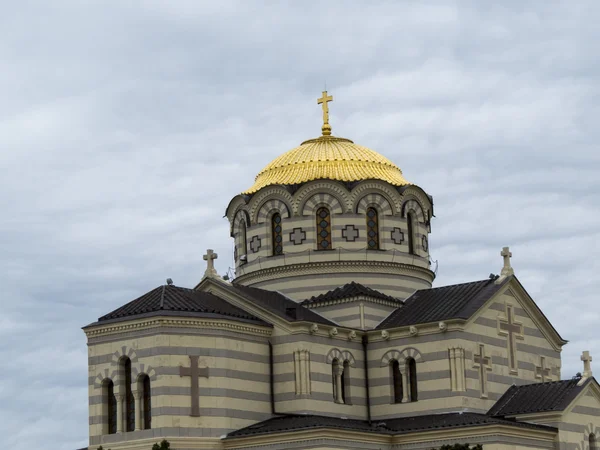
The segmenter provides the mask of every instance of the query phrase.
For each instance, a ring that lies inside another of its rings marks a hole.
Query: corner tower
[[[430,269],[428,238],[433,210],[433,200],[422,189],[406,180],[399,167],[381,155],[348,139],[332,136],[327,104],[334,99],[325,92],[318,102],[323,108],[322,136],[307,141],[278,157],[259,172],[252,187],[232,199],[226,211],[231,234],[235,241],[234,253],[236,277],[233,283],[281,292],[296,300],[303,300],[354,281],[400,299],[406,298],[416,290],[430,287],[435,275]]]

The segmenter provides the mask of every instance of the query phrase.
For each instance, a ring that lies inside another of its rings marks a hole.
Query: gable
[[[306,322],[324,325],[335,326],[337,325],[319,314],[299,304],[280,293],[256,288],[231,284],[223,281],[206,278],[195,288],[199,291],[214,293],[231,304],[251,314],[272,325],[278,325],[283,328],[289,329],[289,324],[298,322],[302,323]]]
[[[556,352],[560,352],[563,345],[567,343],[553,326],[535,302],[515,276],[510,276],[496,293],[487,300],[471,317],[466,325],[465,330],[472,324],[479,324],[494,328],[499,332],[503,328],[507,328],[507,307],[511,309],[515,323],[523,326],[523,339],[519,338],[522,349],[529,345],[542,348],[548,345]],[[529,348],[533,353],[537,348]]]

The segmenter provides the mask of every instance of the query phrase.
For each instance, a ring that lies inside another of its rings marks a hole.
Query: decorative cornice
[[[231,331],[260,336],[269,336],[273,333],[271,328],[259,326],[254,326],[237,322],[222,320],[196,319],[184,319],[165,317],[156,317],[151,319],[116,323],[112,324],[97,324],[85,329],[84,331],[88,339],[108,335],[112,335],[162,327],[179,328],[186,328],[223,329]]]
[[[242,274],[236,278],[236,282],[243,285],[248,285],[260,282],[274,280],[283,276],[315,275],[326,273],[343,273],[348,271],[348,269],[361,270],[367,273],[384,273],[398,275],[409,275],[423,280],[432,283],[435,277],[434,271],[410,264],[376,261],[370,260],[368,261],[331,261],[300,263],[255,270],[249,273]]]

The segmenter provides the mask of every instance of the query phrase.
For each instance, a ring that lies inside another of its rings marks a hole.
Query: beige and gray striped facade
[[[560,379],[560,344],[546,320],[528,298],[516,280],[511,281],[468,321],[448,321],[443,328],[437,323],[387,330],[387,335],[378,330],[356,328],[356,317],[344,319],[349,303],[339,302],[339,312],[330,306],[326,314],[339,319],[339,327],[304,322],[290,323],[235,296],[218,281],[207,280],[198,287],[223,298],[269,323],[272,327],[237,323],[233,321],[166,318],[140,319],[87,328],[89,355],[90,447],[109,444],[112,449],[135,448],[160,435],[180,442],[176,448],[244,448],[218,438],[232,431],[273,417],[273,413],[313,414],[361,419],[383,420],[387,418],[465,410],[485,413],[511,384],[527,384],[541,381],[538,374],[542,356],[552,380]],[[107,435],[102,383],[107,378],[113,379],[117,390],[122,387],[117,363],[123,355],[132,360],[132,383],[144,372],[151,377],[152,407],[152,429]],[[393,403],[390,363],[393,358],[401,363],[402,372],[407,358],[415,358],[417,370],[418,400]],[[208,377],[199,378],[200,417],[191,417],[190,377],[180,376],[180,367],[189,367],[191,354],[199,357],[199,367],[208,369]],[[508,339],[498,326],[506,316],[507,306],[512,307],[514,322],[523,326],[523,338],[516,341],[516,370],[510,370]],[[334,403],[331,362],[335,359],[349,361],[349,373],[345,404]],[[355,440],[353,444],[343,438],[336,443],[327,437],[329,443],[279,444],[269,448],[368,448],[367,441]],[[490,360],[490,370],[485,372],[487,389],[482,393],[480,373],[473,359],[482,346]],[[499,441],[489,440],[490,448],[509,448],[510,439],[500,436]],[[384,448],[422,448],[389,443]],[[362,342],[363,334],[368,338],[366,354]],[[365,366],[368,374],[369,391],[367,396]]]
[[[353,281],[367,285],[372,288],[401,299],[408,298],[415,290],[431,287],[434,275],[430,268],[428,237],[433,210],[431,200],[423,190],[413,185],[398,189],[382,181],[371,180],[358,183],[350,190],[343,183],[327,180],[319,180],[304,184],[294,193],[282,186],[267,186],[251,197],[237,196],[231,202],[226,212],[231,228],[231,234],[235,241],[236,282],[250,286],[279,291],[296,300],[306,299]],[[318,250],[317,245],[316,211],[324,206],[330,210],[332,250]],[[368,250],[366,213],[368,208],[375,208],[378,214],[379,250]],[[283,254],[273,256],[272,216],[276,213],[282,217]],[[408,220],[412,221],[412,236],[409,236]],[[412,240],[412,254],[408,249]]]

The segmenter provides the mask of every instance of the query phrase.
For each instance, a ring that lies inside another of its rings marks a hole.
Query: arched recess
[[[247,196],[238,195],[232,199],[226,209],[226,216],[230,224],[230,235],[232,236],[234,224],[234,219],[239,210],[246,208],[247,202]]]
[[[236,235],[235,234],[239,228],[240,222],[243,221],[245,222],[247,227],[251,226],[250,216],[249,214],[246,210],[242,209],[238,211],[237,211],[234,217],[233,224],[233,235]]]
[[[391,205],[387,198],[380,194],[376,193],[371,193],[366,195],[359,200],[355,206],[354,210],[359,214],[365,214],[369,207],[375,207],[381,215],[387,215],[385,216],[393,215],[393,210]]]
[[[327,207],[332,214],[342,214],[344,210],[342,204],[339,199],[332,195],[328,193],[322,193],[320,194],[316,194],[309,198],[304,204],[302,208],[302,215],[305,216],[313,215],[319,207]]]
[[[401,350],[397,350],[395,349],[387,351],[382,357],[381,362],[381,368],[389,365],[391,360],[396,360],[403,363],[409,358],[413,358],[417,362],[422,362],[422,355],[416,348],[412,347],[408,347]]]
[[[419,223],[426,224],[426,219],[424,214],[423,209],[419,202],[413,199],[408,199],[403,203],[402,208],[402,217],[406,217],[409,212],[413,211]]]
[[[405,365],[408,379],[409,395],[410,401],[414,402],[418,400],[418,395],[417,372],[417,367],[416,360],[411,357],[406,359]]]
[[[247,230],[250,225],[250,221],[249,214],[244,210],[239,210],[234,219],[234,229],[233,233],[234,241],[234,258],[237,263],[239,256],[248,254],[248,249]]]
[[[590,450],[598,450],[598,445],[597,441],[596,436],[594,433],[590,433],[588,437],[588,445]]]
[[[332,364],[334,360],[338,360],[343,364],[344,361],[348,361],[350,367],[353,367],[355,363],[355,359],[353,355],[347,350],[342,351],[336,348],[332,348],[328,353],[326,357],[326,364]]]
[[[122,356],[119,360],[119,390],[123,398],[124,403],[123,407],[124,413],[124,420],[125,424],[124,429],[127,432],[135,431],[135,412],[136,408],[134,395],[133,393],[132,380],[136,378],[132,374],[132,366],[131,359],[126,356]]]
[[[304,184],[294,195],[292,208],[294,215],[309,215],[314,212],[315,204],[312,210],[305,214],[304,212],[307,202],[316,196],[324,194],[328,195],[335,199],[340,206],[340,211],[333,209],[332,205],[326,205],[332,209],[332,213],[337,214],[351,211],[349,204],[350,192],[339,182],[324,180],[320,180]]]
[[[389,364],[390,370],[390,376],[391,398],[391,403],[395,404],[402,403],[403,397],[403,383],[400,363],[397,359],[392,359]]]
[[[151,411],[152,406],[151,393],[151,381],[149,375],[145,373],[141,373],[138,378],[137,385],[138,383],[139,403],[136,408],[139,408],[140,420],[140,429],[151,429],[152,414]]]
[[[267,186],[256,193],[249,201],[247,209],[254,224],[258,220],[259,210],[262,209],[263,205],[270,200],[275,199],[284,203],[289,211],[289,215],[291,215],[293,210],[292,206],[294,201],[292,196],[286,188],[281,186]]]
[[[110,378],[106,378],[101,382],[102,390],[102,417],[104,418],[102,434],[116,434],[117,430],[117,401],[116,399],[114,382]]]

